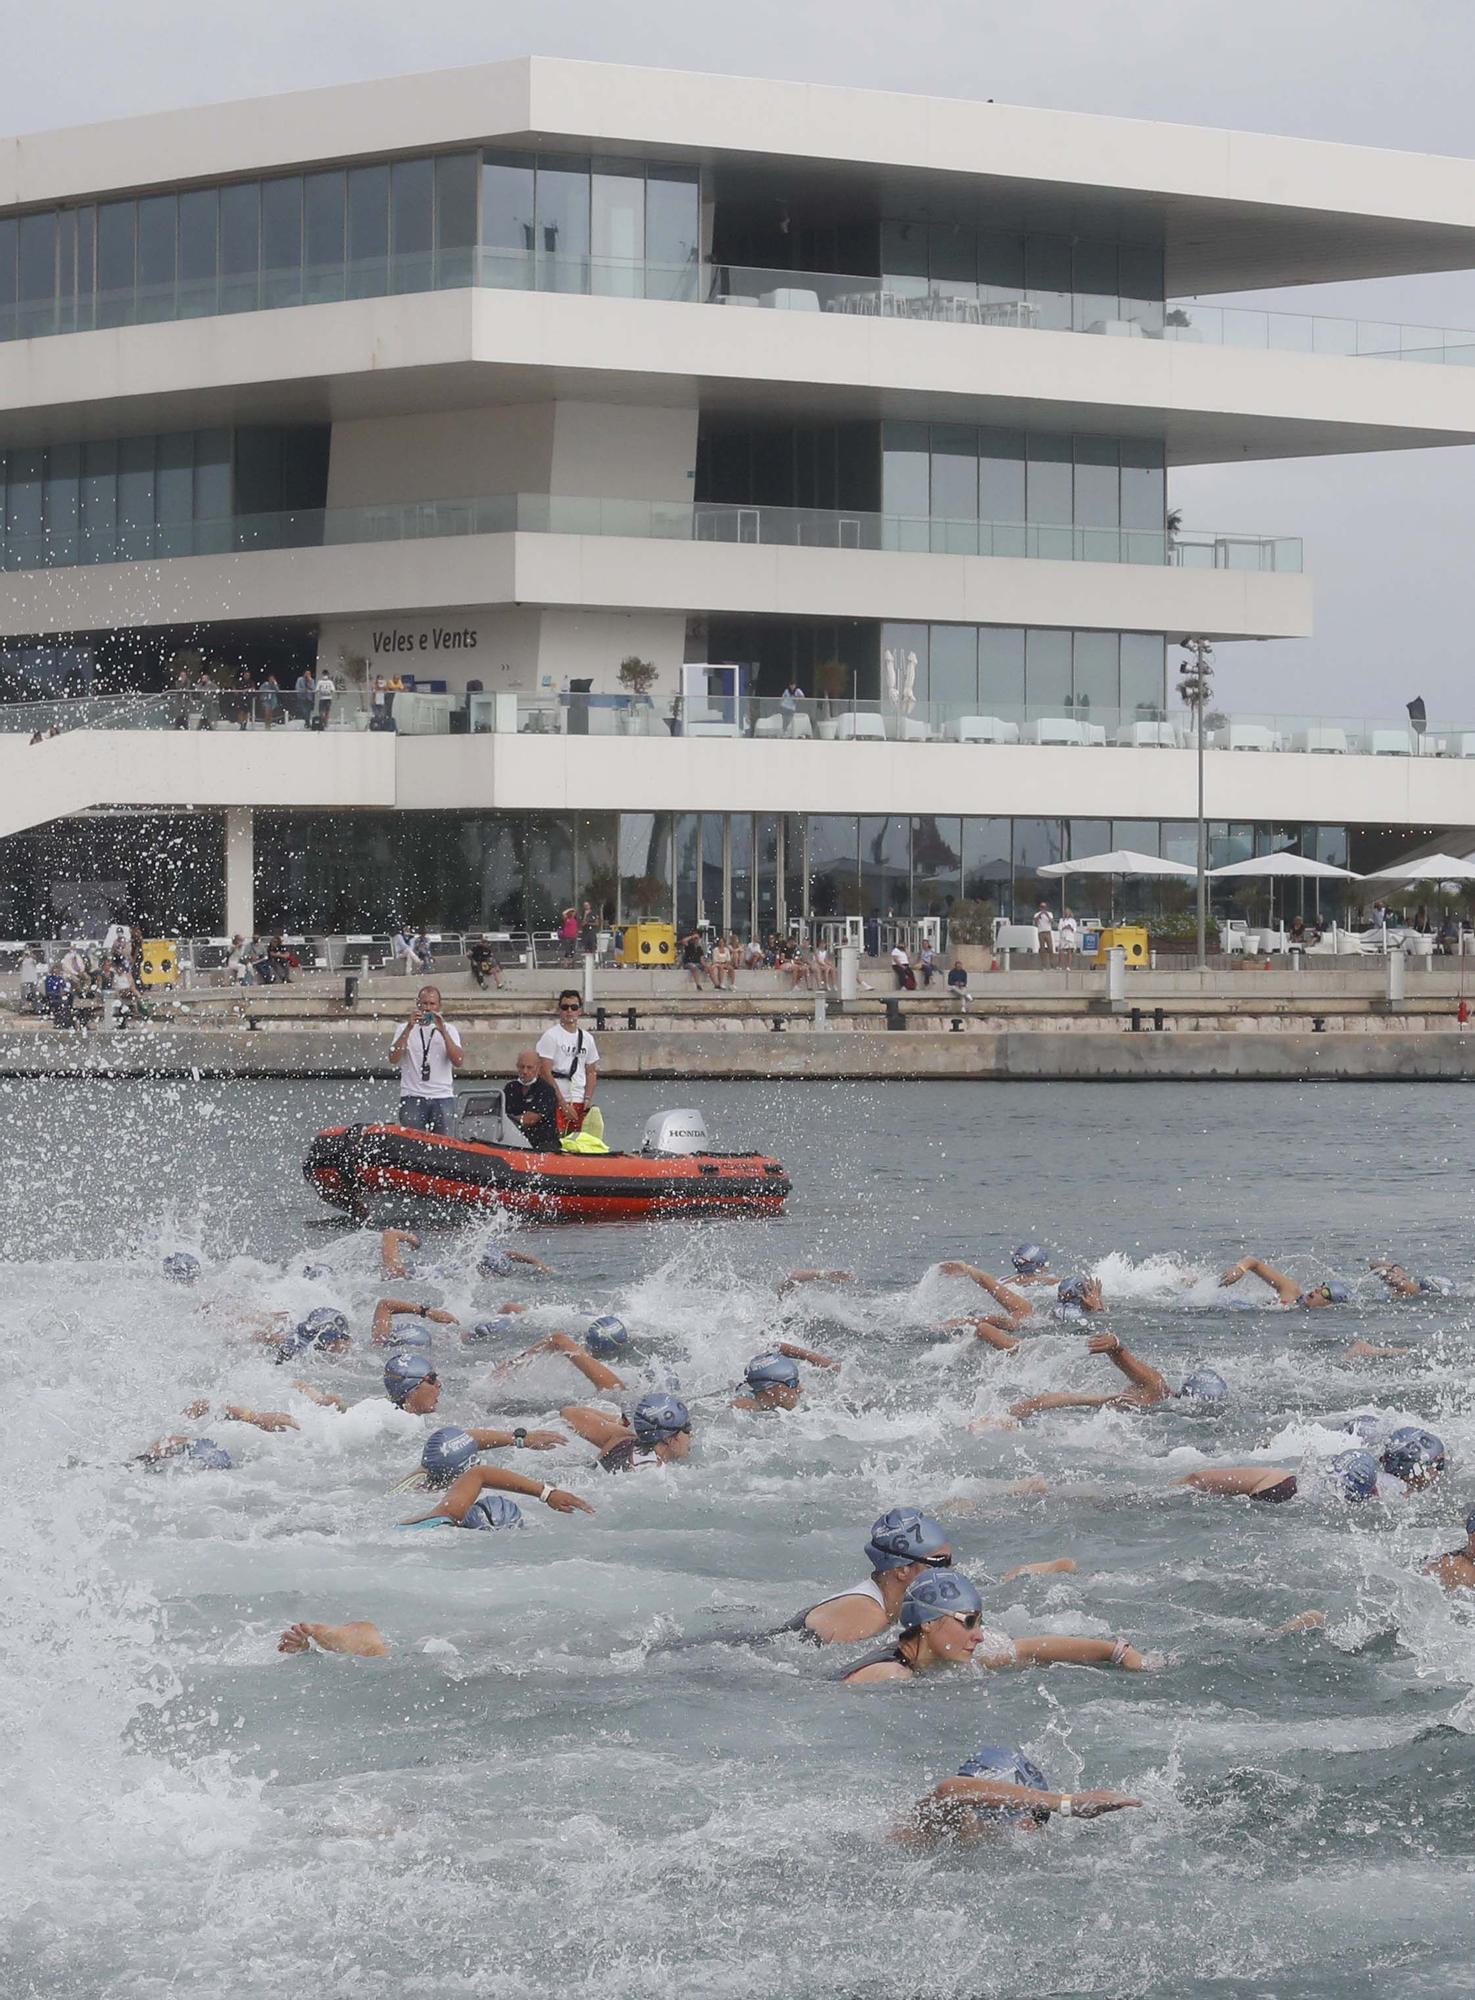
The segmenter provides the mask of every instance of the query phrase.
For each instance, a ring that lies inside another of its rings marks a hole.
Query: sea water
[[[300,1177],[303,1144],[317,1126],[386,1111],[381,1087],[200,1082],[3,1084],[0,1315],[4,1460],[0,1993],[11,1997],[608,1995],[1329,1995],[1474,1989],[1475,1612],[1416,1574],[1420,1559],[1458,1544],[1475,1489],[1468,1099],[1443,1087],[861,1084],[613,1086],[602,1094],[612,1136],[633,1138],[660,1104],[699,1100],[720,1145],[781,1155],[795,1188],[781,1219],[427,1230],[414,1278],[385,1283],[374,1236],[332,1217]],[[524,1534],[400,1533],[417,1427],[385,1416],[367,1318],[386,1290],[478,1319],[511,1298],[529,1304],[513,1342],[468,1348],[436,1329],[442,1422],[544,1421],[589,1390],[560,1360],[493,1376],[519,1344],[614,1311],[636,1336],[630,1381],[676,1376],[693,1405],[694,1451],[685,1466],[610,1480],[581,1445],[502,1459],[586,1495],[593,1518],[527,1504]],[[940,1514],[995,1623],[1014,1633],[1120,1634],[1166,1657],[1158,1673],[957,1671],[863,1692],[833,1683],[840,1652],[741,1639],[860,1577],[870,1521],[896,1503]],[[1234,1391],[1221,1412],[1061,1413],[1015,1431],[966,1428],[1036,1390],[1117,1384],[1074,1327],[1048,1325],[1008,1358],[939,1323],[987,1301],[936,1263],[962,1256],[998,1273],[1022,1238],[1104,1278],[1111,1328],[1172,1377],[1212,1363]],[[1397,1507],[1259,1506],[1189,1497],[1172,1481],[1214,1459],[1304,1468],[1349,1442],[1337,1426],[1368,1407],[1437,1428],[1452,1456],[1443,1484]],[[957,1851],[915,1851],[890,1837],[911,1804],[985,1742],[1022,1746],[1060,1788],[1120,1787],[1145,1808]],[[355,1349],[300,1371],[361,1406],[340,1417],[297,1398],[248,1316],[328,1303],[349,1312]],[[745,1359],[785,1337],[836,1355],[793,1413],[754,1419],[729,1407]],[[1253,1280],[1223,1292],[1216,1273],[1244,1251],[1356,1286],[1346,1310],[1285,1312]],[[393,1649],[384,1661],[277,1655],[289,1622],[373,1619]],[[171,1431],[216,1436],[237,1461],[229,1474],[148,1474],[130,1457]],[[1390,1304],[1365,1260],[1382,1253],[1453,1281],[1452,1295]],[[481,1280],[476,1254],[492,1236],[541,1253],[556,1274]],[[273,1436],[219,1419],[225,1401],[295,1411],[302,1428]],[[775,1290],[793,1265],[848,1268],[853,1284]],[[205,1263],[197,1289],[166,1285],[160,1258],[184,1247]],[[1062,1555],[1076,1573],[998,1584],[1012,1564]],[[1358,1364],[1346,1352],[1357,1336],[1409,1347],[1398,1360]],[[1274,1636],[1304,1609],[1324,1611],[1326,1629]]]

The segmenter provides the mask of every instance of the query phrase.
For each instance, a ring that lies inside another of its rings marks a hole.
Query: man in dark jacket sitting
[[[560,1147],[557,1116],[558,1098],[554,1086],[539,1077],[539,1062],[535,1050],[525,1049],[518,1053],[516,1060],[517,1075],[504,1088],[503,1099],[505,1116],[521,1134],[521,1142],[534,1151],[558,1151]]]

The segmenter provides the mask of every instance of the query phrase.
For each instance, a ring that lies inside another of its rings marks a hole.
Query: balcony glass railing
[[[1143,703],[1123,708],[1076,697],[1022,704],[981,697],[948,702],[806,697],[788,706],[780,697],[692,700],[660,695],[436,691],[427,685],[380,693],[358,686],[320,695],[199,683],[161,693],[0,705],[0,736],[46,736],[75,729],[174,730],[244,729],[331,733],[387,730],[406,735],[517,734],[652,739],[718,738],[815,743],[894,743],[1072,748],[1193,749],[1195,728],[1188,712]],[[1405,721],[1287,714],[1212,715],[1205,730],[1205,749],[1214,754],[1425,757],[1475,759],[1475,722],[1439,724],[1418,735]]]
[[[0,305],[0,341],[403,294],[466,289],[516,290],[844,314],[939,324],[1015,328],[1467,366],[1475,362],[1475,331],[1181,301],[1161,301],[900,277],[689,262],[680,263],[460,249],[424,254],[291,266],[92,294],[82,299],[20,301]]]
[[[0,543],[0,569],[22,571],[112,562],[517,532],[879,551],[915,552],[1296,573],[1303,567],[1300,539],[1192,530],[1177,531],[940,519],[851,511],[519,494],[286,512],[142,527],[125,555],[91,552],[74,524],[61,534],[12,533]]]

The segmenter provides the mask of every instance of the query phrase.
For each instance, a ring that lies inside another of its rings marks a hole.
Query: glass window
[[[191,523],[193,508],[193,433],[164,434],[157,441],[156,482],[156,516],[159,530],[157,547],[160,556],[182,556],[192,553]]]
[[[473,260],[477,234],[477,193],[479,162],[474,154],[441,155],[435,162],[435,237],[436,253],[435,284],[442,288],[468,285],[472,282]]]
[[[1028,440],[1027,486],[1027,518],[1035,531],[1031,538],[1032,551],[1040,556],[1068,561],[1074,554],[1075,537],[1070,530],[1073,514],[1073,470],[1070,438],[1030,433]]]
[[[1017,915],[1027,917],[1042,899],[1059,907],[1063,885],[1059,878],[1039,877],[1038,868],[1064,859],[1062,822],[1057,819],[1016,818],[1013,823],[1014,859],[1013,907]]]
[[[1160,827],[1162,857],[1197,868],[1197,825],[1193,822],[1163,822]]]
[[[228,551],[231,546],[229,519],[232,509],[232,434],[227,428],[204,430],[194,438],[193,497],[192,506],[196,544],[201,552],[219,553]]]
[[[16,299],[18,223],[15,217],[0,217],[0,340],[18,337],[14,308]]]
[[[934,425],[931,429],[931,545],[934,551],[949,553],[976,553],[978,548],[976,523],[979,511],[978,431],[970,426]]]
[[[853,815],[813,815],[809,821],[809,914],[820,917],[858,914],[857,820]],[[798,913],[791,906],[790,915]]]
[[[619,854],[620,898],[622,921],[629,923],[646,917],[669,920],[671,912],[671,869],[673,826],[671,813],[621,813],[619,827]]]
[[[1074,819],[1066,822],[1066,832],[1070,859],[1079,860],[1108,852],[1116,844],[1112,838],[1110,821],[1102,819]]]
[[[304,212],[304,301],[309,303],[337,300],[345,296],[345,270],[346,184],[343,171],[331,171],[306,175],[303,182]]]
[[[1347,830],[1344,826],[1308,825],[1303,830],[1301,851],[1310,858],[1338,867],[1349,867]]]
[[[175,309],[175,288],[177,264],[178,198],[173,194],[143,197],[137,203],[137,251],[138,305],[140,316],[148,320],[172,316]]]
[[[1124,849],[1154,857],[1159,855],[1160,829],[1157,820],[1117,820],[1113,822],[1111,845],[1112,849]]]
[[[928,524],[930,497],[929,427],[923,423],[889,422],[882,425],[882,511],[887,518],[888,545],[896,548],[926,550],[930,543]]]
[[[983,714],[1006,720],[1017,720],[1025,705],[1025,631],[1021,628],[986,626],[979,628],[979,706]]]
[[[1120,693],[1119,678],[1119,636],[1116,632],[1079,631],[1074,634],[1073,657],[1074,705],[1077,711],[1098,711],[1092,719],[1111,728],[1116,724]]]
[[[96,261],[96,231],[97,211],[94,205],[89,204],[77,210],[77,327],[90,328],[95,325]],[[4,271],[3,243],[0,243],[0,323],[3,323]]]
[[[562,911],[574,898],[572,822],[567,818],[548,814],[536,814],[528,820],[526,894],[529,923],[541,928],[555,926]]]
[[[435,165],[430,158],[395,161],[391,173],[391,291],[398,293],[417,292],[432,288],[434,268]]]
[[[976,298],[978,293],[977,272],[978,259],[976,233],[973,227],[961,224],[944,223],[930,225],[928,232],[929,287],[933,295],[970,298]]]
[[[967,900],[992,904],[995,914],[1006,913],[1010,907],[1012,874],[1011,851],[1011,821],[1007,818],[969,818],[963,820],[963,868],[964,894]]]
[[[1120,634],[1121,709],[1125,720],[1161,720],[1167,717],[1165,686],[1166,674],[1166,642],[1162,635],[1130,633]]]
[[[983,230],[978,233],[978,272],[981,296],[989,302],[1015,302],[1023,299],[1025,290],[1024,273],[1024,240],[1022,235]]]
[[[881,254],[882,288],[906,296],[924,296],[927,291],[928,233],[926,224],[901,219],[883,220],[881,230]]]
[[[179,220],[179,293],[178,308],[181,318],[213,314],[217,309],[217,279],[219,248],[219,200],[216,188],[190,190],[179,195]]]
[[[57,215],[55,274],[55,313],[52,324],[55,331],[71,331],[76,329],[77,273],[77,210],[64,208]]]
[[[266,180],[261,185],[261,228],[262,302],[264,306],[288,306],[302,303],[303,221],[303,181],[299,175]]]
[[[136,204],[130,201],[101,204],[97,212],[98,231],[97,250],[97,325],[116,326],[131,322],[134,314],[136,247]]]
[[[970,625],[935,624],[931,628],[929,701],[934,705],[945,705],[953,716],[978,714],[978,628]]]
[[[747,814],[735,814],[730,817],[730,851],[729,925],[744,941],[753,934],[754,855],[753,818]],[[759,825],[770,829],[768,837],[771,842],[773,820],[764,820]],[[773,874],[771,857],[768,863],[770,880]]]
[[[696,168],[654,165],[648,168],[646,187],[645,254],[647,261],[647,296],[666,299],[692,299],[696,297],[701,255],[700,186]]]
[[[1119,250],[1119,273],[1120,309],[1122,317],[1139,322],[1150,335],[1162,334],[1164,319],[1164,268],[1161,247],[1124,243]]]
[[[645,184],[643,174],[613,165],[607,170],[595,170],[592,181],[591,289],[596,293],[628,297],[644,295]]]
[[[1129,561],[1161,563],[1166,559],[1165,524],[1166,510],[1164,452],[1162,445],[1151,441],[1128,439],[1121,442],[1120,503],[1123,538],[1123,558]]]
[[[1209,821],[1208,827],[1209,868],[1213,869],[1252,858],[1254,849],[1254,826],[1249,824]]]
[[[1074,521],[1085,530],[1108,530],[1107,534],[1088,532],[1077,538],[1083,559],[1114,562],[1120,559],[1120,489],[1119,448],[1114,440],[1096,437],[1076,437],[1074,441]]]
[[[1034,715],[1056,716],[1069,714],[1072,700],[1072,636],[1069,631],[1035,628],[1027,632],[1026,663],[1027,703]]]
[[[155,543],[155,490],[154,471],[155,441],[152,436],[124,438],[119,446],[117,547],[124,560],[144,559],[153,554]]]
[[[981,520],[990,525],[980,552],[1002,556],[1023,556],[1026,552],[1026,443],[1023,431],[985,427],[979,431],[979,511]]]
[[[677,814],[675,821],[675,924],[679,935],[684,935],[694,928],[700,919],[700,875],[702,815],[695,813]]]
[[[16,568],[39,568],[44,564],[44,493],[45,453],[39,448],[12,448],[8,454],[6,498],[7,565]]]
[[[225,185],[220,191],[220,239],[221,311],[226,312],[255,310],[260,297],[260,187],[255,181]]]
[[[53,211],[19,217],[17,276],[16,288],[18,332],[22,338],[55,331],[56,285],[56,219]]]
[[[1074,323],[1079,330],[1099,331],[1118,318],[1118,257],[1115,243],[1080,238],[1075,244],[1073,254]]]
[[[1031,234],[1025,240],[1025,270],[1027,297],[1037,310],[1032,324],[1042,328],[1069,330],[1072,324],[1071,295],[1071,250],[1069,238]]]
[[[530,161],[521,157],[488,155],[483,160],[481,183],[481,282],[503,288],[529,288],[533,281],[535,175]]]
[[[388,166],[368,166],[349,169],[347,177],[348,201],[348,268],[346,290],[349,297],[379,296],[386,292],[388,280],[388,227],[389,173]]]
[[[113,440],[87,441],[84,447],[80,494],[81,531],[80,560],[85,563],[107,562],[115,558],[117,542],[117,443]]]
[[[860,865],[860,911],[862,915],[906,918],[910,917],[910,819],[898,816],[861,816],[858,825]]]
[[[589,287],[590,177],[584,162],[556,162],[548,158],[539,162],[536,178],[536,237],[538,252],[538,288],[556,292],[585,292]]]
[[[918,916],[946,916],[962,893],[962,821],[955,817],[914,817],[911,825],[913,882],[912,887],[912,914]]]

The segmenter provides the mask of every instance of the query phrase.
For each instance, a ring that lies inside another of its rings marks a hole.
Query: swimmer
[[[1056,1285],[1058,1280],[1048,1267],[1048,1255],[1042,1247],[1033,1243],[1026,1243],[1015,1247],[1010,1254],[1010,1262],[1014,1272],[1014,1282],[1020,1286],[1041,1285]]]
[[[898,1613],[900,1639],[850,1665],[834,1677],[840,1683],[864,1686],[911,1678],[937,1667],[975,1664],[992,1669],[1057,1664],[1093,1665],[1135,1671],[1147,1670],[1150,1662],[1124,1640],[1046,1636],[1013,1639],[1007,1633],[982,1630],[982,1603],[975,1585],[963,1574],[938,1571],[914,1580],[903,1596]]]
[[[1218,1403],[1228,1400],[1228,1389],[1222,1377],[1212,1368],[1198,1368],[1186,1378],[1181,1388],[1174,1390],[1162,1373],[1132,1353],[1113,1332],[1092,1335],[1087,1342],[1088,1351],[1105,1357],[1126,1376],[1131,1386],[1124,1391],[1099,1393],[1051,1392],[1033,1396],[1011,1406],[1010,1415],[1018,1421],[1048,1410],[1114,1407],[1131,1410],[1148,1409],[1172,1400],[1187,1399],[1203,1403]],[[986,1427],[996,1427],[998,1420],[983,1420]]]
[[[1314,1308],[1346,1304],[1351,1298],[1350,1288],[1343,1282],[1335,1279],[1325,1280],[1308,1290],[1293,1278],[1277,1270],[1258,1257],[1245,1256],[1222,1273],[1219,1281],[1220,1287],[1231,1287],[1247,1275],[1254,1274],[1274,1290],[1281,1305]]]
[[[802,1390],[797,1363],[802,1362],[836,1371],[841,1364],[834,1358],[792,1343],[781,1342],[775,1350],[755,1356],[746,1366],[743,1381],[731,1404],[734,1409],[756,1413],[794,1409],[800,1401]]]
[[[394,1298],[381,1298],[375,1306],[371,1329],[371,1339],[375,1345],[393,1345],[399,1340],[392,1322],[396,1315],[410,1315],[438,1325],[457,1326],[459,1322],[454,1314],[425,1302],[417,1302]]]
[[[984,1327],[1010,1334],[1042,1310],[1002,1281],[963,1260],[946,1260],[937,1267],[946,1276],[966,1277],[984,1289],[1002,1310],[1004,1317],[951,1322],[950,1324],[972,1324],[982,1337],[987,1338]],[[1048,1309],[1051,1317],[1074,1319],[1106,1311],[1099,1279],[1081,1273],[1056,1282],[1056,1305]]]
[[[1303,1488],[1297,1474],[1284,1467],[1254,1465],[1204,1468],[1173,1482],[1214,1497],[1245,1497],[1254,1501],[1274,1504],[1292,1501]],[[1322,1489],[1330,1496],[1343,1499],[1350,1504],[1359,1504],[1378,1497],[1387,1497],[1389,1489],[1379,1483],[1377,1460],[1366,1450],[1356,1449],[1337,1454],[1318,1467]]]
[[[829,1283],[838,1284],[854,1282],[854,1274],[848,1271],[811,1268],[802,1268],[788,1271],[776,1287],[778,1296],[782,1297],[797,1286],[810,1283]]]
[[[168,1282],[188,1287],[198,1283],[202,1273],[201,1261],[194,1254],[186,1251],[176,1251],[164,1256],[161,1267],[162,1274]]]
[[[944,1780],[918,1803],[908,1820],[894,1830],[893,1838],[912,1844],[968,1841],[1005,1832],[1035,1833],[1043,1830],[1053,1813],[1063,1818],[1095,1819],[1103,1814],[1143,1805],[1141,1799],[1108,1790],[1089,1790],[1072,1793],[1052,1791],[1040,1769],[1018,1749],[990,1745],[979,1750],[960,1767],[956,1776]]]
[[[208,1437],[192,1438],[179,1433],[155,1441],[131,1461],[151,1471],[174,1470],[203,1471],[221,1471],[233,1469],[234,1463],[228,1452],[214,1440]]]
[[[613,1473],[679,1462],[688,1458],[691,1442],[691,1418],[685,1402],[673,1395],[656,1393],[642,1397],[633,1408],[628,1422],[602,1411],[582,1406],[567,1406],[559,1413],[565,1422],[598,1450],[600,1469]]]
[[[931,1570],[952,1568],[953,1553],[947,1533],[938,1521],[914,1508],[901,1507],[889,1510],[875,1521],[863,1552],[871,1564],[869,1577],[802,1610],[774,1633],[795,1632],[815,1644],[852,1643],[877,1636],[895,1623],[908,1586]],[[1007,1572],[1001,1581],[1008,1582],[1021,1575],[1073,1572],[1076,1564],[1067,1557],[1056,1561],[1027,1564]]]
[[[569,1491],[500,1467],[470,1466],[455,1478],[443,1500],[425,1514],[416,1516],[401,1525],[411,1527],[444,1519],[456,1525],[491,1525],[487,1520],[470,1521],[483,1494],[496,1492],[517,1494],[541,1501],[551,1509],[563,1513],[578,1511],[593,1515],[595,1509],[586,1501]]]
[[[1417,1426],[1402,1426],[1386,1438],[1378,1455],[1379,1470],[1405,1492],[1419,1491],[1432,1484],[1445,1471],[1447,1459],[1444,1441],[1436,1434]]]
[[[445,1425],[426,1438],[418,1470],[400,1483],[395,1490],[435,1491],[450,1486],[481,1451],[507,1449],[548,1451],[569,1442],[562,1433],[551,1430],[532,1430],[520,1426],[511,1431]]]
[[[282,1654],[305,1654],[314,1650],[366,1658],[386,1657],[390,1649],[376,1626],[370,1621],[353,1621],[336,1625],[326,1623],[302,1621],[289,1626],[282,1632],[276,1650]]]
[[[536,1342],[492,1371],[492,1380],[497,1380],[540,1354],[554,1353],[564,1356],[599,1392],[623,1391],[627,1384],[607,1363],[607,1357],[617,1356],[629,1346],[629,1334],[622,1321],[611,1315],[604,1315],[589,1324],[583,1345],[567,1332],[557,1332]],[[492,1337],[495,1323],[480,1323],[486,1330],[483,1335],[480,1327],[472,1330],[476,1338]]]
[[[1391,1296],[1397,1298],[1431,1295],[1446,1296],[1453,1288],[1447,1279],[1412,1275],[1398,1263],[1383,1259],[1369,1260],[1368,1268],[1380,1277],[1387,1287]]]
[[[1446,1590],[1475,1590],[1475,1512],[1470,1512],[1464,1522],[1466,1541],[1462,1547],[1437,1557],[1421,1565],[1421,1574],[1433,1576]]]
[[[277,1347],[276,1361],[279,1365],[308,1353],[323,1354],[335,1359],[345,1356],[353,1343],[348,1320],[343,1313],[335,1308],[323,1306],[315,1309],[295,1325]]]
[[[478,1260],[478,1273],[487,1277],[505,1277],[511,1275],[515,1265],[528,1267],[544,1275],[554,1275],[553,1267],[535,1256],[502,1245],[490,1244],[481,1250]]]

